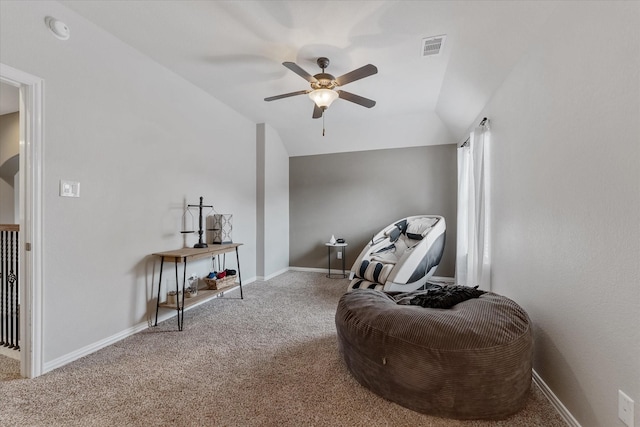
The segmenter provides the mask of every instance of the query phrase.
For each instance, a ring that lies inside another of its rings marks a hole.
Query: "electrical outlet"
[[[76,181],[64,180],[60,180],[59,191],[59,195],[62,197],[80,197],[80,183]]]
[[[622,391],[618,390],[619,397],[618,410],[618,415],[621,420],[629,427],[634,427],[634,401]]]
[[[337,259],[342,259],[342,255],[343,255],[341,251],[338,251],[337,254]]]

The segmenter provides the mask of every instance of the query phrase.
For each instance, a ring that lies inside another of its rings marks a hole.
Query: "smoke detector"
[[[45,23],[47,27],[55,37],[61,40],[65,40],[69,39],[70,35],[70,30],[68,26],[64,23],[48,15],[45,19]]]
[[[436,56],[440,54],[446,38],[446,35],[435,36],[422,39],[422,57],[432,56]]]

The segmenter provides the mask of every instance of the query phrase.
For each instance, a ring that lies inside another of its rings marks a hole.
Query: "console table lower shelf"
[[[196,296],[188,297],[184,297],[184,307],[187,308],[191,306],[195,305],[201,302],[207,301],[216,297],[219,295],[223,295],[225,291],[238,287],[238,283],[234,283],[217,289],[199,289]],[[163,308],[178,309],[178,304],[164,303],[159,303],[157,306]],[[183,305],[180,301],[180,307]]]
[[[230,243],[228,244],[214,244],[208,247],[202,248],[185,248],[172,251],[155,253],[152,255],[161,257],[156,305],[155,326],[158,324],[158,313],[160,308],[167,308],[176,310],[177,314],[178,330],[182,332],[184,324],[184,309],[195,304],[220,296],[226,291],[239,286],[240,294],[240,299],[243,299],[242,283],[238,248],[242,243]],[[189,297],[185,297],[185,290],[187,263],[189,261],[206,258],[213,258],[234,251],[236,252],[237,270],[237,277],[238,283],[234,280],[219,284],[216,289],[199,289],[196,295]],[[163,269],[165,261],[173,262],[175,266],[176,299],[176,303],[160,303],[160,297]],[[178,283],[178,263],[184,264],[181,292]]]

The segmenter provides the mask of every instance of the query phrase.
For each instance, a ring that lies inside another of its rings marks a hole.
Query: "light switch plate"
[[[59,195],[62,197],[80,197],[80,183],[75,181],[65,180],[60,180],[60,191]]]

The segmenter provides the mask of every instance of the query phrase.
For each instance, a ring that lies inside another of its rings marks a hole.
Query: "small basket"
[[[205,277],[203,279],[207,286],[207,289],[212,290],[218,289],[217,288],[218,284],[217,279],[213,278],[209,278]]]
[[[213,290],[217,290],[232,285],[235,281],[236,275],[232,275],[230,276],[226,276],[220,279],[214,278],[203,278],[203,279],[207,285],[208,289]]]

